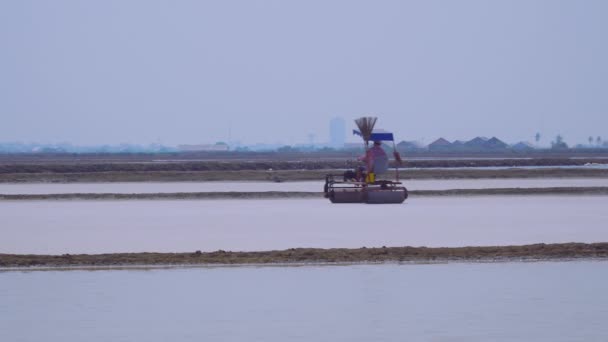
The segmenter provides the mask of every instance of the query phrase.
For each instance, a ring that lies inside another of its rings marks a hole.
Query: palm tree
[[[535,140],[537,144],[539,143],[541,136],[539,132],[538,131],[535,135]]]
[[[597,136],[596,141],[597,146],[600,146],[602,141],[601,137],[599,136]]]
[[[589,145],[591,146],[593,144],[594,138],[591,136],[588,137]]]
[[[563,137],[559,133],[556,137],[555,141],[552,142],[552,148],[555,149],[568,149],[568,145],[565,143]]]

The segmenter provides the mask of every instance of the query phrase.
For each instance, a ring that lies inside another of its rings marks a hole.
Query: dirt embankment
[[[550,260],[587,258],[608,259],[608,243],[585,244],[581,243],[567,243],[563,244],[539,244],[519,246],[466,247],[451,248],[393,247],[346,249],[325,249],[295,248],[278,251],[244,252],[217,251],[206,253],[198,251],[190,253],[124,253],[89,255],[85,254],[75,255],[68,254],[60,255],[20,255],[0,254],[0,267],[6,268],[29,267],[123,266],[136,265],[198,265],[243,264],[339,263],[382,262],[431,262],[454,261],[498,261],[521,260]]]
[[[232,159],[218,160],[148,160],[140,161],[141,156],[126,156],[118,155],[116,161],[95,158],[95,156],[57,159],[44,159],[40,161],[21,159],[0,158],[0,182],[135,182],[158,181],[280,181],[321,180],[328,173],[339,173],[346,169],[352,169],[360,164],[352,158],[283,159],[279,158],[266,160],[236,160]],[[600,159],[588,157],[580,158],[547,157],[524,159],[450,159],[412,160],[406,161],[400,174],[403,179],[464,178],[520,178],[543,177],[608,177],[608,169],[594,168],[562,168],[558,166],[581,166],[592,163],[608,162],[608,159]],[[472,167],[490,167],[485,169],[469,169]],[[542,169],[521,168],[542,166]]]
[[[327,173],[342,174],[342,170],[284,170],[206,171],[134,171],[48,172],[0,173],[0,182],[9,183],[33,183],[37,182],[54,183],[99,182],[170,182],[203,181],[272,181],[276,182],[289,181],[323,181]],[[407,169],[399,171],[400,179],[406,180],[413,179],[466,179],[497,178],[589,178],[608,178],[608,169],[566,169],[562,168],[520,169],[514,168],[510,169]],[[393,176],[393,170],[388,174]]]

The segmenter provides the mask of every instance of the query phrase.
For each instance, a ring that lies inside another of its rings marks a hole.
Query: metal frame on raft
[[[340,175],[334,175],[330,174],[326,176],[326,181],[324,189],[325,195],[332,203],[361,203],[376,204],[403,203],[408,196],[408,192],[401,182],[382,180],[376,181],[372,183],[361,182],[339,181],[334,178],[344,176]]]
[[[325,197],[329,199],[332,203],[363,203],[374,204],[403,203],[408,196],[408,191],[399,180],[399,176],[398,165],[396,165],[395,170],[396,181],[384,180],[375,180],[375,177],[367,178],[366,181],[351,181],[344,179],[342,181],[335,179],[338,177],[343,179],[343,175],[330,174],[326,175],[324,190]],[[369,141],[393,141],[393,154],[398,164],[401,164],[401,159],[396,149],[393,134],[382,130],[372,130],[377,118],[369,117],[356,120],[359,130],[353,130],[353,134],[363,137],[365,149],[367,153]]]

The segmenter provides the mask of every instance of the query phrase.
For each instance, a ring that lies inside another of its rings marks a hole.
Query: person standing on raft
[[[366,151],[366,154],[358,158],[361,161],[365,162],[367,170],[367,175],[366,180],[369,184],[375,182],[375,175],[385,173],[388,169],[388,157],[386,153],[382,147],[382,141],[374,141],[373,146]]]

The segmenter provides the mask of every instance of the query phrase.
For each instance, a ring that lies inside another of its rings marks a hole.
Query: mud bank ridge
[[[96,266],[135,266],[158,265],[223,265],[327,263],[400,262],[457,262],[547,260],[580,259],[608,259],[608,243],[565,243],[561,244],[539,244],[516,246],[462,247],[431,248],[423,247],[391,247],[347,249],[338,248],[332,249],[294,248],[277,251],[235,252],[220,250],[213,252],[194,251],[189,253],[120,253],[91,255],[85,254],[73,255],[69,254],[59,255],[22,255],[0,254],[0,267],[5,269],[29,267],[73,267]]]

